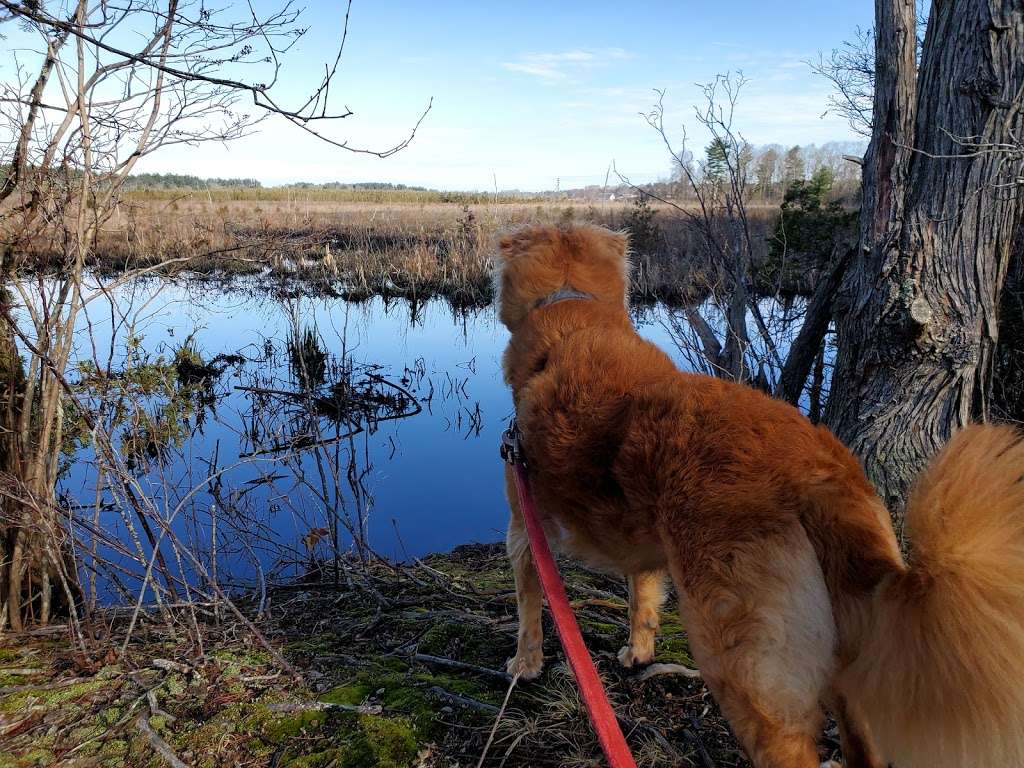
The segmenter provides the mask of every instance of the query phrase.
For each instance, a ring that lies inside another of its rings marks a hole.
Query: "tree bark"
[[[995,419],[1024,423],[1024,215],[1018,229],[1008,271],[1001,298],[998,343],[996,347],[991,406],[992,414]]]
[[[919,72],[915,72],[914,0],[876,0],[876,88],[873,136],[865,158],[860,250],[837,304],[838,353],[825,420],[855,452],[900,524],[907,489],[928,460],[956,429],[987,415],[993,353],[998,336],[997,310],[1014,234],[1021,212],[1021,153],[994,150],[1001,143],[1011,147],[1021,136],[1024,86],[1024,6],[1014,0],[946,0],[932,6]]]
[[[25,387],[25,375],[22,362],[9,326],[0,321],[0,471],[11,478],[21,479],[23,475],[23,447],[19,428],[22,400]],[[22,571],[25,533],[23,523],[24,511],[19,504],[7,497],[0,499],[0,599],[9,612],[11,630],[20,631],[23,627],[21,619]],[[0,307],[10,301],[6,287],[0,287]],[[0,616],[0,627],[5,620]]]

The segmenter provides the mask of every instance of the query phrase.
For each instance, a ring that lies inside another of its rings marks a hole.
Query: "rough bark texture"
[[[978,148],[1019,141],[1022,127],[1022,90],[1024,86],[1024,5],[1018,0],[945,0],[932,5],[919,71],[915,76],[914,0],[877,0],[875,128],[865,161],[860,251],[847,279],[837,307],[839,351],[825,420],[863,460],[869,475],[899,519],[904,497],[913,478],[956,428],[987,415],[993,353],[998,334],[997,310],[1014,234],[1021,211],[1021,155]]]
[[[1019,226],[1001,299],[999,326],[999,337],[995,352],[992,395],[990,406],[993,418],[999,420],[1010,420],[1024,424],[1024,215]]]
[[[18,426],[21,418],[21,406],[25,384],[25,373],[10,328],[4,325],[0,331],[0,472],[8,477],[19,478],[23,476],[23,447]],[[21,565],[26,535],[22,523],[24,512],[19,503],[6,496],[0,499],[0,607],[0,628],[6,623],[8,609],[11,628],[17,631],[23,628],[20,611],[21,589]],[[0,308],[10,301],[6,288],[0,287]]]

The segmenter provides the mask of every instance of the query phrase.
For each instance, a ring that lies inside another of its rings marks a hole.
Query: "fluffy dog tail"
[[[967,428],[954,437],[919,479],[908,506],[907,525],[913,548],[908,572],[885,578],[875,595],[857,658],[844,675],[848,698],[859,705],[883,757],[899,768],[1018,768],[1024,765],[1024,435],[1008,426],[979,425]]]

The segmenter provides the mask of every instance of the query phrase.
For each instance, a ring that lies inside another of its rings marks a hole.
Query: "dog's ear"
[[[629,235],[624,232],[615,232],[609,231],[607,234],[609,244],[609,248],[620,262],[624,273],[628,273],[629,269]]]
[[[628,235],[624,232],[616,232],[609,230],[602,229],[599,230],[607,248],[617,256],[625,258],[628,245]]]
[[[504,236],[499,240],[499,257],[502,262],[508,263],[527,253],[536,245],[546,243],[551,243],[557,235],[557,231],[548,227],[536,226],[522,229]]]
[[[522,250],[521,233],[508,234],[502,237],[499,242],[499,256],[502,261],[507,262],[513,259]]]
[[[612,231],[602,227],[586,227],[578,230],[583,241],[583,249],[591,253],[598,258],[613,265],[622,275],[624,279],[628,276],[630,267],[628,251],[628,237],[626,233]]]

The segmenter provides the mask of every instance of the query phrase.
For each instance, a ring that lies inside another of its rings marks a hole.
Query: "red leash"
[[[513,424],[503,437],[502,456],[512,464],[520,505],[520,510],[524,519],[534,561],[559,637],[587,709],[590,720],[611,768],[637,768],[582,637],[540,522],[519,446],[518,431]]]

